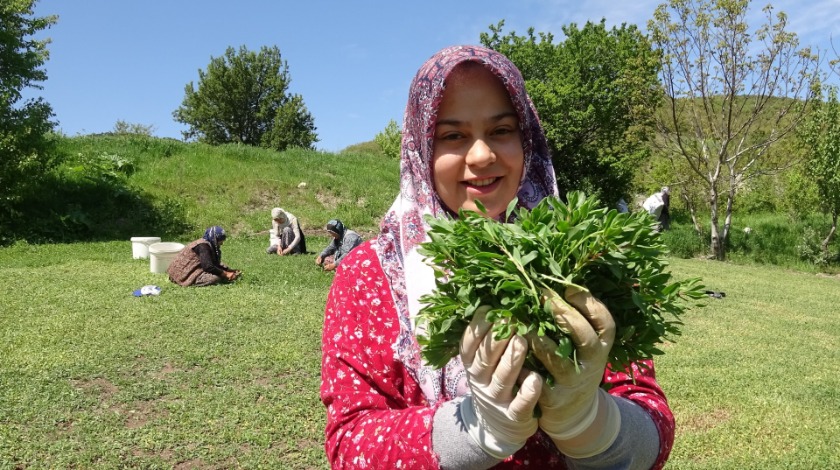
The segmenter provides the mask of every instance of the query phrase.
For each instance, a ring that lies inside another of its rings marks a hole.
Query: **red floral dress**
[[[365,242],[348,255],[338,269],[326,304],[322,344],[322,371],[321,398],[327,409],[325,453],[334,468],[385,469],[435,469],[440,467],[432,446],[432,427],[434,414],[440,403],[431,404],[401,358],[400,338],[405,338],[405,324],[398,316],[390,286],[370,242]],[[649,412],[659,432],[660,450],[655,468],[662,468],[670,452],[674,438],[674,420],[663,392],[656,381],[652,362],[646,361],[646,367],[632,366],[635,383],[627,373],[606,371],[603,382],[610,384],[609,393],[633,401]],[[538,432],[516,453],[495,468],[514,468],[531,465],[535,468],[564,468],[564,458],[545,434]],[[417,351],[416,341],[411,350]]]

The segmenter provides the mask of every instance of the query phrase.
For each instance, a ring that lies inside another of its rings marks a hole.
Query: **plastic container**
[[[185,246],[184,244],[173,242],[160,242],[150,245],[148,249],[150,256],[150,271],[153,273],[165,273],[172,261]]]
[[[132,247],[132,253],[134,259],[147,259],[149,256],[149,246],[152,244],[157,243],[161,241],[161,237],[131,237]]]

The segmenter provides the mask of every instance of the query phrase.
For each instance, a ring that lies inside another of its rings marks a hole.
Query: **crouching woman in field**
[[[315,262],[325,270],[330,271],[335,270],[340,263],[342,258],[363,242],[362,238],[354,231],[346,228],[340,220],[336,219],[332,219],[326,224],[325,229],[333,239],[330,243],[316,258]]]
[[[173,260],[167,270],[169,277],[171,281],[182,286],[194,286],[198,287],[233,281],[240,276],[240,271],[232,269],[221,263],[221,247],[226,238],[223,228],[218,226],[214,226],[207,229],[202,238],[196,240],[187,245]]]
[[[306,254],[306,244],[304,235],[297,218],[289,212],[278,207],[273,209],[271,213],[272,219],[272,227],[270,231],[270,245],[266,251],[269,254],[276,254],[282,256],[289,254]]]

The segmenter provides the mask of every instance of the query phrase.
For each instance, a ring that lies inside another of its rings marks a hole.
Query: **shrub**
[[[840,262],[840,254],[830,248],[828,253],[824,252],[821,247],[823,239],[818,231],[812,227],[806,226],[801,234],[799,242],[796,246],[796,251],[800,258],[820,268],[824,268],[832,264]]]
[[[127,122],[119,119],[115,124],[113,132],[117,134],[139,135],[146,136],[152,136],[155,128],[153,125],[145,125]]]
[[[662,233],[662,238],[669,250],[671,256],[687,259],[705,255],[708,250],[708,242],[695,231],[691,225],[676,225],[672,224],[670,229]]]
[[[387,157],[395,159],[400,159],[401,135],[398,125],[395,120],[391,119],[383,131],[379,133],[375,136],[374,140],[379,146],[383,154]]]

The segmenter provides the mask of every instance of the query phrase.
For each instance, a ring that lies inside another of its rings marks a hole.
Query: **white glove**
[[[482,306],[476,312],[461,341],[460,353],[471,392],[460,404],[461,417],[471,437],[485,452],[499,459],[503,459],[515,453],[538,428],[538,422],[534,415],[534,409],[539,398],[542,379],[538,374],[522,369],[528,350],[527,340],[517,334],[506,340],[495,341],[491,326],[486,320],[486,312],[490,309]],[[515,390],[516,383],[520,384],[519,391]]]
[[[620,413],[617,405],[611,396],[600,387],[615,334],[614,320],[605,306],[588,292],[569,287],[565,292],[568,303],[557,296],[546,300],[552,303],[556,323],[569,334],[577,351],[578,367],[568,358],[555,355],[556,345],[550,338],[533,335],[529,338],[534,355],[542,362],[554,378],[554,385],[544,384],[539,401],[542,414],[538,424],[552,439],[560,451],[573,458],[581,458],[599,454],[607,449],[614,441],[620,429]]]

